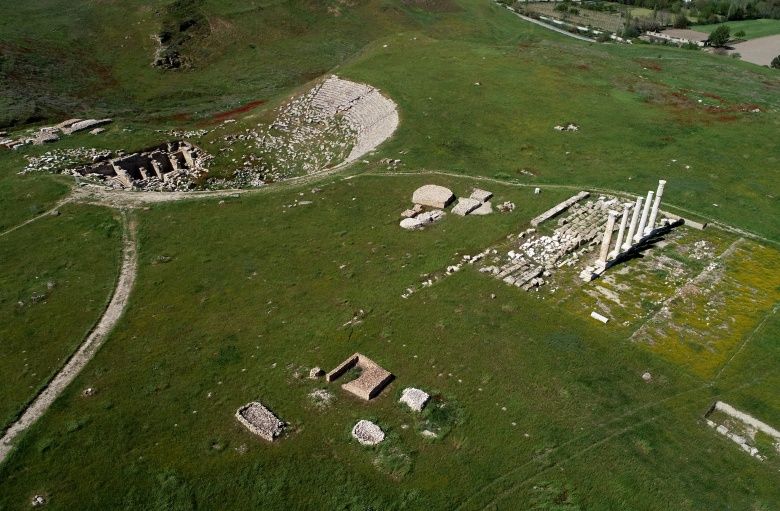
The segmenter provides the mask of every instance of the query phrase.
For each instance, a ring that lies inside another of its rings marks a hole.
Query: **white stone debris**
[[[448,206],[453,201],[455,197],[451,190],[442,186],[429,184],[421,187],[414,191],[412,198],[413,203],[434,208],[442,209]]]
[[[429,394],[417,388],[410,387],[403,390],[402,395],[399,401],[409,406],[410,409],[416,412],[420,412],[425,406],[430,398]]]
[[[642,377],[643,381],[648,382],[652,381],[652,377],[651,373],[647,372],[646,372],[642,374]]]
[[[325,408],[329,406],[334,397],[328,390],[324,389],[316,389],[309,393],[309,397],[317,408]]]
[[[354,438],[357,439],[360,444],[369,446],[378,444],[384,440],[385,435],[381,428],[373,422],[366,420],[360,420],[354,426],[351,433]]]
[[[35,495],[31,500],[31,506],[34,507],[39,507],[45,505],[47,502],[46,498],[42,495]]]
[[[579,130],[579,126],[573,123],[568,123],[564,126],[565,125],[557,125],[553,127],[557,131],[561,131],[574,132]]]
[[[605,324],[609,321],[609,319],[601,314],[594,311],[589,315],[593,318]]]
[[[235,415],[239,422],[247,428],[251,432],[267,441],[271,442],[284,431],[285,423],[277,417],[267,408],[262,404],[258,402],[251,402],[238,409]]]
[[[515,208],[515,204],[509,201],[507,201],[500,204],[497,208],[498,210],[505,213],[513,211]]]
[[[312,379],[316,379],[324,375],[325,374],[324,370],[319,367],[314,367],[310,369],[309,374],[309,378]]]

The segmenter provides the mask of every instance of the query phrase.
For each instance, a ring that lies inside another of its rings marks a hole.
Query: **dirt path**
[[[69,196],[56,203],[54,207],[39,215],[29,219],[1,233],[0,234],[0,238],[43,217],[50,215],[59,208],[69,202],[73,201],[73,196]]]
[[[61,393],[77,376],[95,354],[125,310],[137,274],[137,258],[136,221],[124,210],[122,214],[124,227],[122,265],[113,295],[101,318],[75,353],[23,413],[20,418],[6,430],[0,442],[0,464],[12,449],[14,440],[42,416]]]

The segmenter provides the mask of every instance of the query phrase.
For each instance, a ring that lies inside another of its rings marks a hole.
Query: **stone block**
[[[452,209],[452,213],[460,216],[464,216],[470,213],[483,204],[476,199],[466,198],[460,198],[457,203]]]
[[[413,203],[436,208],[443,209],[453,201],[455,197],[451,190],[442,186],[429,184],[421,187],[414,191],[412,199]]]

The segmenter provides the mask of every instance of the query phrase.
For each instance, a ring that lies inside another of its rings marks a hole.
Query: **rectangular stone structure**
[[[535,227],[547,220],[559,214],[581,200],[588,197],[590,194],[586,191],[582,191],[577,194],[562,202],[531,220],[531,225]]]
[[[383,368],[367,357],[359,353],[355,353],[340,364],[326,375],[326,381],[331,382],[342,376],[353,367],[359,367],[362,371],[361,375],[354,380],[342,385],[343,389],[367,401],[377,396],[390,382],[394,378],[393,374]]]

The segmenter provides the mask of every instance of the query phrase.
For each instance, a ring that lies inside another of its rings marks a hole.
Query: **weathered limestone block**
[[[483,203],[477,208],[473,210],[470,214],[475,215],[479,215],[481,216],[491,214],[493,211],[491,202],[488,201]]]
[[[419,219],[415,218],[405,218],[400,221],[400,227],[407,230],[412,230],[421,229],[425,226]]]
[[[476,199],[466,198],[459,198],[457,204],[452,208],[452,213],[460,216],[464,216],[470,213],[482,205],[482,203]]]
[[[455,197],[451,190],[442,186],[429,184],[421,187],[414,191],[412,199],[412,202],[425,206],[442,209],[451,203]]]
[[[98,127],[112,122],[112,119],[102,119],[98,120],[94,119],[87,119],[89,120],[79,121],[72,124],[67,128],[67,133],[75,133],[81,131]]]
[[[477,200],[481,202],[485,202],[492,198],[493,196],[492,192],[476,188],[471,192],[470,198]]]

